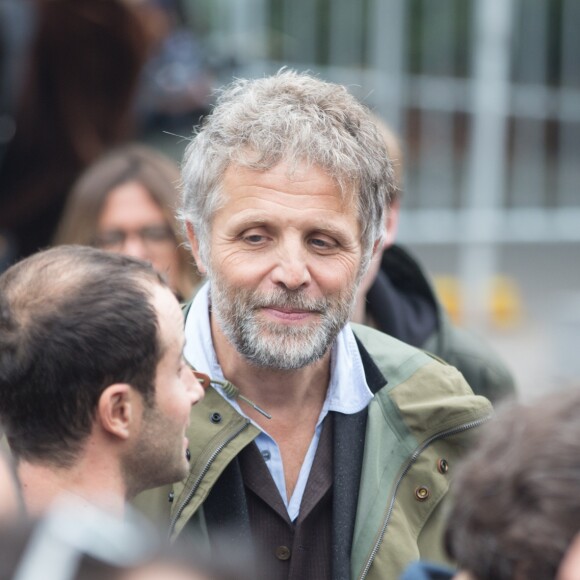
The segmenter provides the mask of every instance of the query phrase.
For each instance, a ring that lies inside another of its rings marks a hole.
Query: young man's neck
[[[29,515],[39,515],[46,511],[55,500],[70,498],[78,505],[95,506],[109,513],[122,517],[124,513],[126,498],[126,488],[120,477],[111,470],[107,473],[95,465],[87,466],[82,460],[70,467],[62,467],[41,463],[33,463],[25,461],[20,461],[18,467],[18,475],[21,483],[24,502]]]

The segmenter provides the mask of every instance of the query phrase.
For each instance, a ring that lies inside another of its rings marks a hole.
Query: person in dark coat
[[[18,12],[19,18],[28,22],[21,27],[28,32],[28,40],[12,56],[19,59],[19,65],[11,68],[19,71],[9,81],[13,93],[10,115],[14,125],[14,134],[4,147],[0,167],[0,230],[11,243],[12,260],[23,258],[49,245],[71,186],[83,169],[112,146],[125,142],[134,135],[134,101],[140,77],[148,52],[145,32],[135,12],[121,0],[35,0],[25,4],[31,9]]]
[[[374,260],[359,288],[352,320],[378,329],[402,341],[430,352],[459,369],[475,393],[484,396],[494,403],[516,394],[515,382],[511,372],[503,361],[484,339],[453,324],[440,302],[432,285],[422,267],[408,250],[395,243],[401,203],[402,153],[400,142],[387,125],[375,117],[393,164],[397,186],[392,190],[386,214],[386,234],[383,253]]]

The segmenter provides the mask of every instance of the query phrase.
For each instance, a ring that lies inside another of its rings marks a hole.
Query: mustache
[[[251,292],[247,298],[248,305],[253,309],[264,308],[275,308],[306,311],[320,313],[328,310],[329,301],[325,298],[313,298],[309,297],[302,291],[290,291],[282,289],[269,291],[267,294],[258,294]]]

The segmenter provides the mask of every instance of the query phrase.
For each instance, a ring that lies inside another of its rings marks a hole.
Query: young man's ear
[[[193,226],[191,222],[187,222],[186,227],[187,237],[191,247],[192,254],[195,260],[198,269],[201,274],[204,275],[208,272],[207,271],[200,254],[199,247],[199,242]]]
[[[128,384],[122,383],[118,383],[109,386],[104,390],[99,399],[98,406],[98,418],[103,429],[111,434],[124,440],[129,438],[134,427],[136,421],[140,420],[140,411],[137,407],[142,407],[142,403],[139,399],[137,392]]]

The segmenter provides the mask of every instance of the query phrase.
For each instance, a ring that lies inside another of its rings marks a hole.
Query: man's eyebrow
[[[242,226],[247,227],[269,225],[273,223],[272,217],[266,214],[256,215],[250,216],[238,215],[233,218],[231,223],[235,226]],[[317,218],[315,222],[313,217],[313,223],[309,227],[314,231],[323,231],[334,232],[338,234],[345,230],[340,227],[326,220]]]
[[[333,224],[325,222],[318,222],[312,229],[312,233],[316,234],[317,233],[330,236],[342,242],[348,242],[353,238],[351,237],[357,238],[357,236],[351,236],[349,232],[345,231],[345,229],[337,226]]]
[[[336,225],[322,221],[318,221],[312,229],[313,231],[322,233],[335,235],[339,236],[344,235],[344,230]]]
[[[259,215],[247,216],[241,215],[235,217],[232,221],[233,225],[237,227],[255,227],[267,225],[270,221],[267,215]]]

